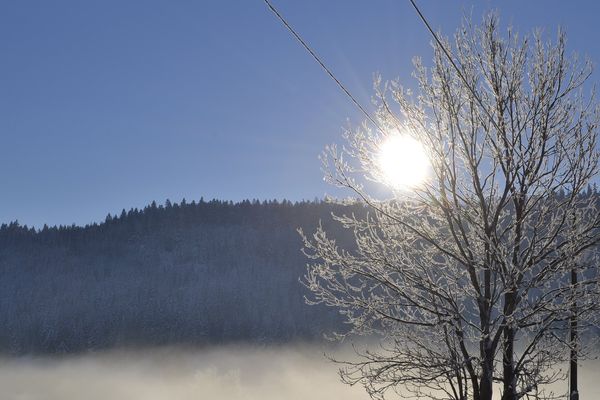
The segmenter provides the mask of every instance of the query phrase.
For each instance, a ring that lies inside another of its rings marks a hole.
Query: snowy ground
[[[266,348],[228,347],[200,350],[170,349],[102,353],[60,358],[24,358],[0,360],[0,385],[3,400],[103,400],[107,399],[118,400],[186,400],[190,399],[271,400],[285,398],[291,400],[321,400],[339,398],[347,400],[369,399],[361,387],[349,387],[339,382],[337,367],[323,357],[324,349],[317,346],[295,346]],[[600,399],[600,362],[588,363],[581,373],[582,399]]]

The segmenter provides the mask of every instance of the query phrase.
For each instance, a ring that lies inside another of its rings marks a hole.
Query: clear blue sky
[[[326,144],[339,141],[343,125],[360,123],[362,117],[343,94],[270,13],[261,0],[177,1],[34,1],[4,1],[0,5],[0,223],[15,220],[31,225],[85,223],[102,220],[106,214],[144,205],[152,201],[210,198],[238,200],[246,198],[312,199],[333,191],[323,183],[318,155]],[[379,72],[388,79],[397,77],[411,85],[412,57],[418,54],[430,60],[430,38],[406,0],[302,0],[272,1],[363,103],[370,104],[373,72]],[[559,24],[567,29],[570,49],[588,55],[596,64],[600,59],[598,1],[418,1],[434,28],[452,34],[466,9],[477,19],[488,9],[497,8],[502,19],[524,33],[540,26],[553,36]],[[600,73],[592,78],[600,82]]]

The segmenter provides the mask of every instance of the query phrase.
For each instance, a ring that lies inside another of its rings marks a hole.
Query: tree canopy
[[[430,68],[415,58],[415,76],[418,88],[414,93],[396,81],[376,83],[378,130],[365,125],[345,134],[348,144],[341,150],[331,145],[324,157],[327,181],[349,190],[371,208],[367,216],[341,214],[336,220],[354,234],[354,246],[344,247],[324,227],[305,237],[305,251],[312,260],[304,282],[314,295],[312,301],[337,308],[353,328],[351,333],[381,335],[381,347],[359,351],[359,361],[349,363],[341,372],[347,383],[362,383],[375,399],[392,389],[416,397],[491,400],[494,381],[501,384],[502,399],[546,398],[545,385],[562,378],[555,367],[569,359],[571,349],[582,351],[581,343],[569,341],[567,325],[576,304],[580,332],[591,325],[598,306],[598,276],[594,257],[600,237],[600,214],[596,197],[585,195],[598,169],[597,141],[599,114],[594,96],[585,96],[583,90],[592,71],[589,63],[567,53],[563,31],[551,43],[538,34],[522,37],[509,28],[502,35],[497,16],[491,14],[477,27],[466,21],[452,38],[434,44],[434,59]],[[392,198],[379,199],[370,181],[387,183],[379,160],[382,143],[394,135],[406,135],[422,144],[430,163],[429,177],[411,189],[391,187]],[[580,278],[575,286],[569,278],[573,272]]]

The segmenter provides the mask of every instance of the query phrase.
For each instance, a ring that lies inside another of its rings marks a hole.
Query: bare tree
[[[349,334],[380,335],[379,347],[358,350],[358,361],[348,362],[341,372],[346,383],[362,383],[374,399],[392,390],[416,397],[487,400],[493,398],[493,384],[498,381],[503,400],[560,397],[543,390],[546,385],[565,378],[555,366],[568,362],[578,344],[569,333],[575,311],[579,323],[575,325],[579,333],[588,326],[596,309],[597,281],[592,255],[600,239],[600,216],[596,197],[585,192],[598,169],[597,133],[599,114],[593,96],[582,96],[582,90],[591,73],[591,65],[565,53],[565,35],[560,31],[555,42],[544,42],[539,33],[523,39],[508,28],[505,38],[499,32],[497,16],[489,15],[479,28],[466,22],[444,46],[454,54],[455,69],[440,46],[434,43],[434,61],[430,69],[415,59],[416,96],[396,82],[376,83],[379,130],[372,130],[366,125],[345,134],[349,144],[339,151],[335,145],[326,150],[324,160],[327,181],[350,190],[365,204],[366,216],[336,215],[337,220],[354,233],[355,246],[343,250],[321,227],[311,236],[304,235],[306,254],[312,259],[304,282],[314,295],[313,301],[338,308],[350,324]],[[373,184],[367,181],[386,182],[378,159],[383,142],[398,134],[412,137],[423,145],[430,163],[429,178],[409,191],[392,187],[393,199],[382,200],[371,194]]]

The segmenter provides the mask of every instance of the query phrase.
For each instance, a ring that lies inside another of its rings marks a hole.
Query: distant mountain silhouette
[[[85,226],[47,227],[37,231],[14,222],[0,226],[0,351],[9,353],[70,352],[119,346],[137,346],[167,344],[201,344],[247,341],[263,342],[320,339],[323,333],[341,327],[341,317],[333,310],[320,306],[306,306],[303,297],[308,291],[299,283],[307,261],[301,252],[302,243],[296,229],[300,226],[308,232],[314,231],[320,219],[343,242],[351,239],[351,235],[332,223],[331,212],[341,213],[349,207],[360,213],[363,206],[342,206],[318,202],[246,201],[235,203],[220,200],[173,203],[167,200],[163,206],[153,203],[142,210],[123,211],[120,216],[107,216],[104,223]]]

